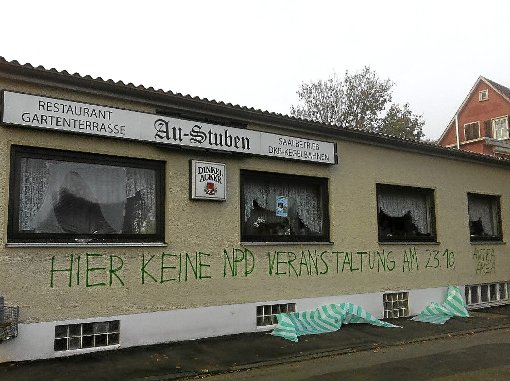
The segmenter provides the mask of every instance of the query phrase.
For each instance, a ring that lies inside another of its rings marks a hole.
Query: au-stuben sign
[[[13,125],[48,129],[101,136],[181,146],[247,154],[328,164],[335,164],[335,147],[334,143],[229,127],[225,126],[120,109],[33,95],[3,91],[3,111],[2,122],[8,125]]]

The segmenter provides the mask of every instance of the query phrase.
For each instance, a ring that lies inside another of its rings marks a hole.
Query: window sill
[[[480,240],[478,241],[471,241],[469,242],[473,245],[506,245],[506,242],[504,241],[498,241],[484,240]]]
[[[285,245],[334,245],[334,243],[332,242],[315,241],[313,242],[303,241],[305,242],[297,241],[289,242],[285,241],[281,242],[275,241],[277,242],[260,242],[256,241],[252,242],[248,242],[241,242],[242,245],[247,246],[264,246]]]
[[[381,245],[440,245],[441,243],[437,241],[379,241],[378,244]]]
[[[10,242],[12,243],[6,243],[5,247],[24,247],[22,248],[31,247],[90,247],[166,247],[167,243],[162,242],[132,243],[74,243],[54,243],[50,242],[46,243],[16,242],[17,243]]]

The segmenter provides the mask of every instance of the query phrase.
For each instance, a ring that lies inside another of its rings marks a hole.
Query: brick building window
[[[488,89],[486,89],[479,92],[479,101],[483,101],[488,100]]]
[[[474,123],[469,123],[464,125],[464,131],[465,141],[468,141],[480,138],[480,131],[479,122],[472,122]]]
[[[492,119],[493,137],[496,139],[500,140],[507,139],[509,138],[508,117],[508,116]]]

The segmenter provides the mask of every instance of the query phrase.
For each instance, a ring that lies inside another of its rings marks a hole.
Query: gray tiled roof
[[[413,151],[432,155],[505,166],[510,168],[510,160],[438,146],[437,144],[406,139],[379,133],[370,132],[353,127],[333,125],[317,122],[282,114],[224,102],[166,91],[120,81],[106,80],[100,77],[94,78],[89,75],[82,76],[78,73],[72,74],[65,70],[59,71],[55,68],[47,69],[42,66],[34,66],[30,64],[20,64],[17,60],[9,61],[0,56],[0,73],[6,77],[25,81],[29,78],[42,85],[49,84],[79,89],[83,91],[87,89],[95,93],[105,93],[111,96],[117,96],[157,105],[173,105],[180,109],[187,110],[200,110],[200,114],[213,115],[227,115],[235,120],[241,120],[247,123],[260,123],[283,127],[294,130],[313,132],[362,143],[389,147],[406,151]],[[504,88],[506,92],[510,92],[509,88]]]
[[[486,81],[496,89],[503,95],[508,99],[510,100],[510,90],[509,88],[495,82],[486,78],[484,78]]]

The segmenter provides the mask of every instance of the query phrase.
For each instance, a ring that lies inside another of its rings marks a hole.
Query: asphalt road
[[[353,380],[404,381],[408,380],[419,381],[448,381],[453,380],[472,381],[477,380],[506,381],[510,380],[510,329],[497,330],[423,342],[383,348],[375,347],[372,350],[267,367],[206,377],[207,381],[234,380],[238,381],[247,380],[301,380],[314,381]]]

